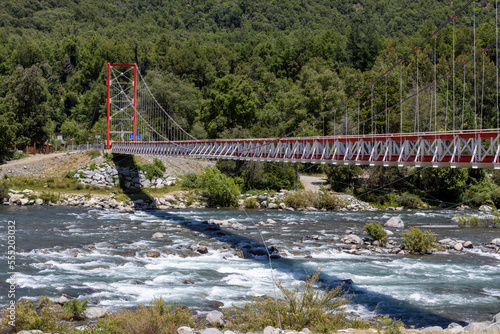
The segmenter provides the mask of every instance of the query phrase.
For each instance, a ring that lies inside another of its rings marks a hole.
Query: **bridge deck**
[[[477,131],[457,131],[379,135],[302,137],[285,138],[218,139],[152,142],[114,142],[111,151],[115,153],[178,156],[213,159],[228,159],[293,162],[350,165],[408,166],[421,167],[425,166],[442,167],[500,168],[500,129]]]

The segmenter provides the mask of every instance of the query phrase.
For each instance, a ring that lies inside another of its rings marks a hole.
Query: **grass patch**
[[[93,159],[97,157],[101,156],[101,152],[99,150],[93,149],[91,150],[89,150],[85,151],[85,154],[89,156],[92,160]]]
[[[42,192],[39,198],[43,200],[44,202],[48,203],[53,202],[51,203],[56,203],[61,199],[61,195],[60,194],[56,194],[52,192]]]
[[[152,334],[164,333],[167,334],[177,334],[177,328],[181,326],[186,326],[195,327],[195,324],[192,312],[187,308],[183,307],[179,304],[165,304],[164,300],[160,298],[152,301],[149,307],[139,305],[136,311],[125,311],[113,314],[98,325],[101,329],[101,333],[129,333]]]
[[[327,333],[343,327],[349,323],[344,306],[349,300],[344,289],[340,286],[332,289],[327,288],[322,289],[318,281],[320,272],[318,270],[314,275],[310,276],[302,286],[298,286],[292,289],[287,289],[278,283],[278,287],[283,294],[284,298],[278,302],[283,328],[299,331],[307,326],[313,332]],[[234,306],[225,310],[226,328],[242,332],[260,331],[267,326],[279,327],[274,299],[267,297],[257,297],[254,302],[238,307]]]

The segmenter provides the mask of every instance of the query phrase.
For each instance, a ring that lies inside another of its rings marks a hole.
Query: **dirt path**
[[[315,192],[319,192],[321,184],[322,185],[326,187],[327,185],[327,177],[325,176],[308,176],[300,175],[300,180],[303,184],[306,191],[307,190]]]
[[[83,152],[74,152],[68,153],[64,152],[62,153],[42,154],[31,156],[17,160],[11,161],[0,165],[0,179],[4,175],[10,176],[23,175],[43,176],[54,175],[61,175],[67,172],[92,163],[100,164],[104,162],[104,158],[100,156],[92,159]],[[178,176],[187,173],[193,173],[201,171],[206,167],[211,167],[216,164],[212,161],[199,160],[186,158],[168,157],[160,157],[166,167],[166,174],[173,176]],[[150,156],[141,156],[145,161],[152,162],[154,157]]]

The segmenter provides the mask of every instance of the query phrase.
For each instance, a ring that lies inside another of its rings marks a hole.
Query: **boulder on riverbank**
[[[388,220],[386,222],[384,225],[384,227],[403,228],[405,227],[404,223],[400,217],[398,216],[394,216],[396,217],[392,217]]]

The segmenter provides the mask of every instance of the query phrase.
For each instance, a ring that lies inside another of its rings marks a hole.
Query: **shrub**
[[[337,210],[347,205],[346,201],[342,199],[338,196],[330,192],[323,186],[320,187],[319,198],[319,206],[320,208],[324,208],[330,210]]]
[[[402,321],[395,318],[390,318],[390,317],[386,315],[381,319],[380,320],[382,326],[385,330],[384,329],[384,334],[402,334],[401,327],[405,326],[404,325]],[[381,329],[379,326],[378,331],[378,333],[381,333]]]
[[[300,191],[298,192],[289,192],[285,195],[284,202],[288,207],[299,208],[315,207],[319,207],[319,196],[317,193],[310,191]]]
[[[182,176],[181,185],[186,188],[191,189],[201,188],[202,186],[202,177],[200,174],[196,173],[187,173]]]
[[[71,321],[76,320],[82,320],[84,319],[83,312],[86,310],[88,302],[85,299],[83,302],[77,299],[72,299],[74,300],[69,301],[64,304],[64,307],[66,315],[66,319]]]
[[[344,306],[349,300],[341,286],[331,289],[325,288],[323,292],[319,283],[318,285],[319,271],[307,279],[303,286],[298,286],[290,290],[285,288],[279,283],[277,284],[284,296],[283,300],[278,301],[282,327],[299,331],[303,328],[308,327],[314,332],[327,332],[345,325],[347,321]],[[276,315],[276,304],[273,298],[267,297],[258,297],[255,301],[240,307],[233,306],[232,308],[224,310],[225,316],[227,320],[226,325],[230,330],[235,329],[241,332],[260,331],[267,326],[279,327]]]
[[[166,305],[162,298],[152,300],[150,307],[139,305],[135,312],[126,311],[113,314],[98,325],[107,333],[129,333],[152,334],[164,333],[167,334],[177,334],[177,328],[181,326],[189,326],[194,327],[194,321],[190,310],[178,304],[172,304]]]
[[[243,206],[246,208],[258,208],[259,206],[259,204],[256,198],[254,197],[247,197],[249,198],[245,198],[243,202]]]
[[[13,327],[8,324],[10,320],[7,316],[10,312],[5,308],[0,313],[1,319],[2,319],[0,323],[3,330],[13,330],[17,331],[26,330],[31,330],[36,329],[45,332],[64,332],[68,326],[61,322],[63,315],[63,311],[61,307],[53,303],[45,296],[41,296],[37,306],[30,301],[22,301],[16,302],[16,313],[15,326]]]
[[[205,173],[202,178],[202,185],[211,201],[213,205],[219,205],[225,207],[234,207],[238,206],[237,198],[239,197],[240,191],[239,187],[235,183],[233,179],[222,174],[218,169],[214,167],[215,168],[206,168]]]
[[[387,233],[384,229],[381,224],[374,222],[370,222],[364,226],[363,230],[367,232],[369,236],[375,240],[379,240],[382,245],[385,245],[387,241]]]
[[[92,150],[88,150],[84,153],[87,155],[92,159],[93,159],[100,156],[101,154],[99,150],[93,149]]]
[[[494,218],[488,218],[475,215],[462,215],[458,214],[456,215],[460,227],[469,227],[473,228],[480,227],[487,227],[485,226],[500,224],[500,215],[497,213],[493,212],[492,215],[496,217]]]
[[[155,177],[162,177],[166,169],[166,168],[162,162],[162,161],[156,158],[154,158],[153,163],[143,165],[138,168],[146,173],[146,179],[151,180]]]
[[[421,199],[416,195],[406,192],[402,194],[397,196],[396,200],[399,204],[400,205],[405,207],[414,209],[420,207],[423,203]]]
[[[411,228],[403,233],[403,242],[408,248],[412,253],[418,252],[423,253],[431,252],[433,243],[436,241],[436,237],[431,231],[425,230],[423,231],[418,228],[410,227]]]
[[[6,180],[0,182],[0,202],[4,201],[2,200],[8,197],[9,186]]]
[[[56,194],[51,192],[42,192],[41,196],[40,194],[40,200],[41,198],[44,202],[48,202],[57,203],[61,198],[60,194]]]

